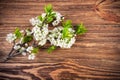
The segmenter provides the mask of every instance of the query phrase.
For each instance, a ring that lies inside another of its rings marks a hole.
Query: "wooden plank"
[[[120,27],[120,1],[118,0],[0,0],[0,80],[120,80]],[[12,46],[12,45],[6,42],[5,40],[6,34],[12,32],[17,27],[18,27],[22,29],[28,28],[26,27],[32,28],[32,27],[29,22],[29,19],[38,15],[42,13],[44,5],[48,4],[49,3],[53,4],[55,10],[61,12],[66,18],[64,19],[70,19],[72,20],[74,25],[79,23],[82,22],[84,23],[88,31],[85,35],[79,36],[77,36],[77,40],[76,42],[71,49],[59,49],[55,50],[52,54],[47,54],[46,50],[41,48],[40,52],[33,61],[27,59],[27,56],[25,56],[19,55],[14,58],[13,58],[6,63],[2,63],[3,60],[9,52]]]

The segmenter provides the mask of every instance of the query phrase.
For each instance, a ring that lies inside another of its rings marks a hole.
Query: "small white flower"
[[[57,20],[61,20],[62,16],[59,12],[56,12],[56,18]]]
[[[69,28],[69,30],[72,34],[73,33],[75,32],[76,31],[71,28]]]
[[[6,40],[10,43],[12,43],[16,38],[15,34],[9,33],[11,34],[7,34]]]
[[[28,54],[24,51],[26,51],[26,48],[22,47],[20,50],[20,53],[24,56],[26,56]]]
[[[34,53],[33,53],[29,55],[28,58],[30,60],[34,60],[35,58],[35,57]]]
[[[52,25],[55,26],[56,26],[62,21],[63,17],[59,12],[52,12],[55,13],[55,19],[56,17],[55,21],[52,22]]]
[[[20,45],[16,44],[15,44],[13,48],[16,50],[20,49],[21,48]]]
[[[28,45],[26,42],[25,44],[26,48]]]
[[[30,22],[33,26],[37,25],[41,25],[43,23],[36,17],[34,18],[33,18],[29,20]]]
[[[53,21],[52,24],[54,26],[56,26],[61,22],[57,20]]]
[[[47,24],[43,26],[41,30],[43,35],[47,36],[45,35],[47,35],[49,31],[48,30],[48,24]]]
[[[30,53],[31,53],[31,52],[33,49],[33,47],[31,46],[27,48],[26,51]]]
[[[33,27],[32,32],[32,33],[39,32],[40,31],[40,27],[37,26]]]
[[[22,52],[22,55],[25,56],[28,54],[26,52]]]
[[[46,14],[47,13],[43,13],[41,14],[42,18],[45,18]]]
[[[48,28],[48,24],[45,24],[41,27],[35,26],[32,30],[33,35],[35,40],[38,41],[39,41],[39,45],[44,45],[46,42],[47,34],[49,33]]]
[[[33,33],[28,30],[26,30],[27,37],[28,36],[32,34]]]
[[[23,37],[21,37],[19,43],[22,44],[23,42]]]
[[[20,52],[21,53],[25,51],[26,49],[23,47],[21,47]]]
[[[62,17],[62,21],[63,20],[66,18]]]
[[[42,40],[37,44],[43,46],[46,42],[48,40],[44,39]]]

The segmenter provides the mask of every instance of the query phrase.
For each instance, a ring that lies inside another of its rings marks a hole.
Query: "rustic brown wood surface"
[[[1,60],[0,67],[0,80],[120,80],[120,0],[0,0],[0,62]],[[44,5],[50,3],[54,6],[54,10],[61,12],[66,18],[67,19],[71,19],[73,22],[73,24],[77,24],[81,22],[83,22],[85,25],[88,31],[85,35],[77,37],[77,41],[76,42],[71,49],[59,49],[55,50],[52,54],[47,54],[47,52],[43,50],[40,51],[35,60],[31,61],[26,58],[28,57],[22,56],[17,56],[13,58],[6,63],[2,63],[2,61],[6,56],[10,50],[11,48],[11,44],[7,43],[5,39],[7,33],[14,31],[15,27],[19,27],[22,29],[29,27],[32,27],[29,22],[29,19],[38,15],[42,13]]]

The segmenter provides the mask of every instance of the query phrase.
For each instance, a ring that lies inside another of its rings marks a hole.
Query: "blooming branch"
[[[40,48],[46,46],[44,45],[48,42],[52,46],[48,47],[47,51],[50,53],[58,47],[63,48],[71,48],[74,43],[75,43],[76,39],[75,40],[76,35],[83,34],[86,32],[86,29],[83,24],[77,25],[75,29],[74,26],[73,27],[71,20],[68,20],[64,21],[64,17],[61,13],[53,11],[52,6],[52,5],[48,4],[50,5],[46,5],[44,9],[45,11],[46,12],[38,16],[29,20],[31,24],[34,27],[31,29],[21,30],[18,28],[12,33],[7,34],[6,40],[10,43],[14,44],[13,45],[13,46],[5,61],[6,61],[12,57],[17,55],[22,54],[24,56],[28,55],[28,59],[31,60],[33,60],[34,59],[36,54],[38,53]],[[53,26],[53,29],[49,29],[49,26]]]

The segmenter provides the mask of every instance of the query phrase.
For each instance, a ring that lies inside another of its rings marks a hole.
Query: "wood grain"
[[[120,80],[120,5],[120,0],[0,0],[0,63],[0,80]],[[50,3],[54,6],[54,10],[61,12],[66,18],[64,19],[70,19],[72,20],[74,25],[79,23],[82,22],[84,23],[88,31],[85,35],[79,36],[77,36],[77,40],[76,42],[71,49],[59,49],[55,50],[52,54],[47,54],[47,52],[43,49],[41,49],[35,60],[32,61],[27,59],[27,56],[24,56],[20,55],[13,58],[6,63],[1,62],[6,56],[10,50],[12,45],[6,42],[5,40],[6,34],[12,32],[17,27],[24,29],[28,27],[32,28],[32,27],[29,22],[29,19],[38,15],[42,13],[44,5]]]

